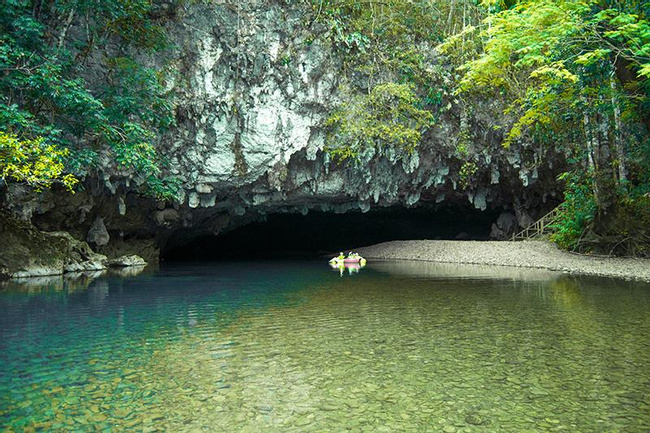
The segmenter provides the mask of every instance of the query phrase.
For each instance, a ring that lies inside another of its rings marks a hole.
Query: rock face
[[[0,213],[0,271],[0,279],[7,278],[18,278],[59,275],[66,273],[72,273],[102,271],[110,267],[122,268],[129,267],[143,267],[148,264],[143,258],[137,255],[126,255],[109,260],[105,255],[94,252],[86,242],[77,240],[67,232],[44,232],[39,230],[29,222],[21,221],[5,213]]]
[[[323,150],[326,143],[323,122],[340,101],[339,86],[340,60],[325,38],[313,38],[317,24],[309,23],[309,6],[299,2],[221,0],[207,4],[194,2],[166,24],[176,49],[149,61],[154,67],[168,66],[179,72],[168,81],[169,90],[175,95],[177,125],[158,144],[170,167],[170,173],[183,181],[181,203],[158,203],[138,196],[128,178],[121,177],[109,165],[103,168],[102,178],[87,179],[85,190],[72,196],[61,192],[48,192],[37,196],[26,194],[18,186],[4,187],[4,208],[46,230],[66,230],[112,256],[137,253],[153,261],[159,247],[204,234],[219,234],[274,213],[306,213],[312,210],[340,213],[390,206],[444,206],[448,202],[471,203],[476,209],[500,209],[509,215],[495,221],[494,236],[501,237],[553,206],[560,196],[554,177],[562,161],[533,146],[502,148],[500,135],[491,126],[490,117],[499,111],[487,104],[485,111],[469,117],[454,100],[414,153],[404,158],[388,151],[380,155],[369,149],[357,164],[334,164]],[[456,151],[461,123],[470,125],[472,143],[466,155],[458,156]],[[477,165],[477,172],[466,182],[460,182],[460,166],[468,160]],[[147,244],[147,253],[128,247],[139,243]],[[44,259],[43,265],[61,267]]]
[[[45,233],[35,228],[29,223],[17,220],[6,214],[0,214],[0,237],[2,241],[0,245],[0,277],[18,278],[35,276],[58,275],[68,272],[93,271],[106,269],[107,256],[95,253],[85,242],[76,240],[68,232],[55,232]]]
[[[357,164],[335,164],[323,150],[326,140],[323,122],[339,102],[340,61],[325,38],[312,38],[319,28],[307,28],[306,7],[300,4],[292,6],[269,1],[245,2],[223,1],[216,4],[192,7],[172,28],[181,49],[174,58],[181,72],[173,86],[177,92],[177,127],[162,143],[174,174],[184,180],[184,195],[181,205],[159,211],[154,217],[160,229],[219,233],[271,213],[285,212],[306,213],[312,210],[341,213],[355,210],[365,212],[376,206],[444,205],[448,201],[469,202],[478,209],[505,208],[523,225],[533,218],[529,215],[550,206],[560,197],[555,185],[555,171],[562,164],[542,149],[501,147],[502,138],[491,126],[490,116],[499,110],[486,104],[485,112],[468,117],[461,106],[450,100],[452,108],[427,135],[417,150],[405,159],[389,151],[379,155],[370,148]],[[455,153],[462,121],[470,126],[472,144],[467,155],[460,157]],[[474,161],[479,169],[465,187],[461,187],[460,166],[466,161]],[[514,228],[502,221],[499,229],[508,231]]]
[[[136,266],[138,267],[147,265],[147,262],[141,257],[137,255],[125,255],[112,260],[108,261],[108,265],[112,267],[129,267]]]
[[[87,242],[94,244],[98,246],[103,246],[109,243],[110,237],[103,220],[104,219],[100,217],[96,217],[88,233],[86,238]]]

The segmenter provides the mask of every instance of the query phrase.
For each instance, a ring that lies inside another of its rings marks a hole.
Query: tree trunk
[[[589,175],[593,177],[596,172],[597,168],[596,166],[595,147],[595,135],[590,123],[589,117],[587,112],[585,111],[583,115],[583,120],[587,154],[587,168]],[[592,183],[592,191],[593,191],[595,200],[598,201],[598,185],[594,177]]]
[[[619,101],[617,95],[617,89],[614,77],[610,77],[611,99],[614,115],[614,133],[614,142],[616,150],[618,162],[618,177],[620,185],[625,185],[627,178],[627,170],[626,157],[624,147],[624,131],[621,119],[621,113]]]
[[[623,88],[627,90],[625,85],[639,80],[636,73],[633,69],[630,61],[626,59],[622,56],[617,56],[615,62],[615,71],[616,75],[623,86]],[[643,122],[648,130],[650,130],[650,111],[646,110],[642,110],[640,113]]]
[[[456,33],[455,28],[455,26],[453,22],[454,14],[454,7],[456,3],[456,0],[450,0],[449,7],[450,7],[447,22],[448,32],[449,30],[450,34],[454,34]]]
[[[76,11],[75,7],[71,8],[67,17],[63,25],[63,29],[59,35],[57,43],[57,48],[60,49],[63,47],[68,31],[72,24]]]
[[[597,117],[598,123],[597,136],[597,158],[595,176],[595,182],[598,192],[597,199],[597,213],[594,226],[594,231],[599,235],[607,235],[611,233],[615,219],[617,208],[616,181],[614,174],[614,166],[610,146],[610,129],[608,117],[600,113]]]
[[[588,115],[585,111],[583,118],[583,122],[585,131],[585,135],[587,152],[587,162],[589,171],[595,172],[596,168],[594,150],[595,140],[593,131],[592,131]]]

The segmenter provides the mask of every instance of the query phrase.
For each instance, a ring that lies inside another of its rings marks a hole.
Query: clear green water
[[[399,262],[375,262],[353,275],[340,275],[323,263],[259,262],[167,267],[159,272],[127,278],[100,278],[84,285],[5,286],[0,292],[0,424],[4,430],[83,431],[101,430],[178,431],[315,431],[548,432],[650,432],[650,285],[609,279],[579,278],[541,271]]]

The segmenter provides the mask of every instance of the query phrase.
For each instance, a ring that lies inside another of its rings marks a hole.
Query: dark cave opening
[[[264,259],[298,257],[311,258],[392,240],[441,239],[445,240],[456,239],[484,240],[489,238],[492,223],[498,218],[499,210],[480,211],[469,206],[447,206],[436,209],[381,208],[364,213],[356,212],[337,214],[313,211],[304,216],[300,214],[275,214],[267,216],[266,221],[252,223],[221,235],[198,237],[185,244],[178,245],[171,244],[162,251],[162,259],[166,261],[204,261],[247,258]]]

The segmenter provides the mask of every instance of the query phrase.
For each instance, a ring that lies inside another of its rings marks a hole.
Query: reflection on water
[[[526,282],[537,281],[546,281],[558,278],[563,274],[545,269],[538,269],[481,265],[461,265],[445,263],[434,263],[422,261],[405,261],[373,261],[373,269],[382,272],[400,277],[443,279],[497,279]]]
[[[136,276],[142,273],[146,269],[151,269],[151,265],[147,266],[148,265],[135,265],[137,266],[120,267],[116,267],[110,268],[108,272],[113,276],[124,277],[131,277]]]
[[[111,268],[107,270],[72,272],[60,275],[25,277],[9,280],[0,281],[0,290],[13,291],[36,292],[40,292],[44,290],[68,291],[69,292],[88,289],[92,281],[107,274],[111,276],[122,277],[132,277],[141,274],[148,266],[132,266],[125,267]],[[150,266],[149,268],[152,272],[154,268]]]
[[[42,276],[29,277],[10,280],[0,281],[0,290],[7,290],[31,292],[40,292],[44,290],[59,290],[74,291],[85,290],[93,280],[100,277],[106,273],[106,271],[88,271],[86,272],[73,272],[62,275]]]
[[[91,282],[85,291],[43,289],[35,292],[7,289],[0,291],[0,422],[3,427],[60,430],[118,429],[185,431],[442,431],[447,432],[648,431],[650,427],[650,285],[597,278],[578,278],[547,271],[403,262],[373,262],[352,278],[341,278],[322,263],[257,262],[171,268],[130,278],[105,276]]]
[[[330,267],[335,271],[338,272],[340,277],[343,277],[345,273],[350,276],[358,273],[366,264],[365,260],[363,263],[355,263],[333,262],[329,262]]]

